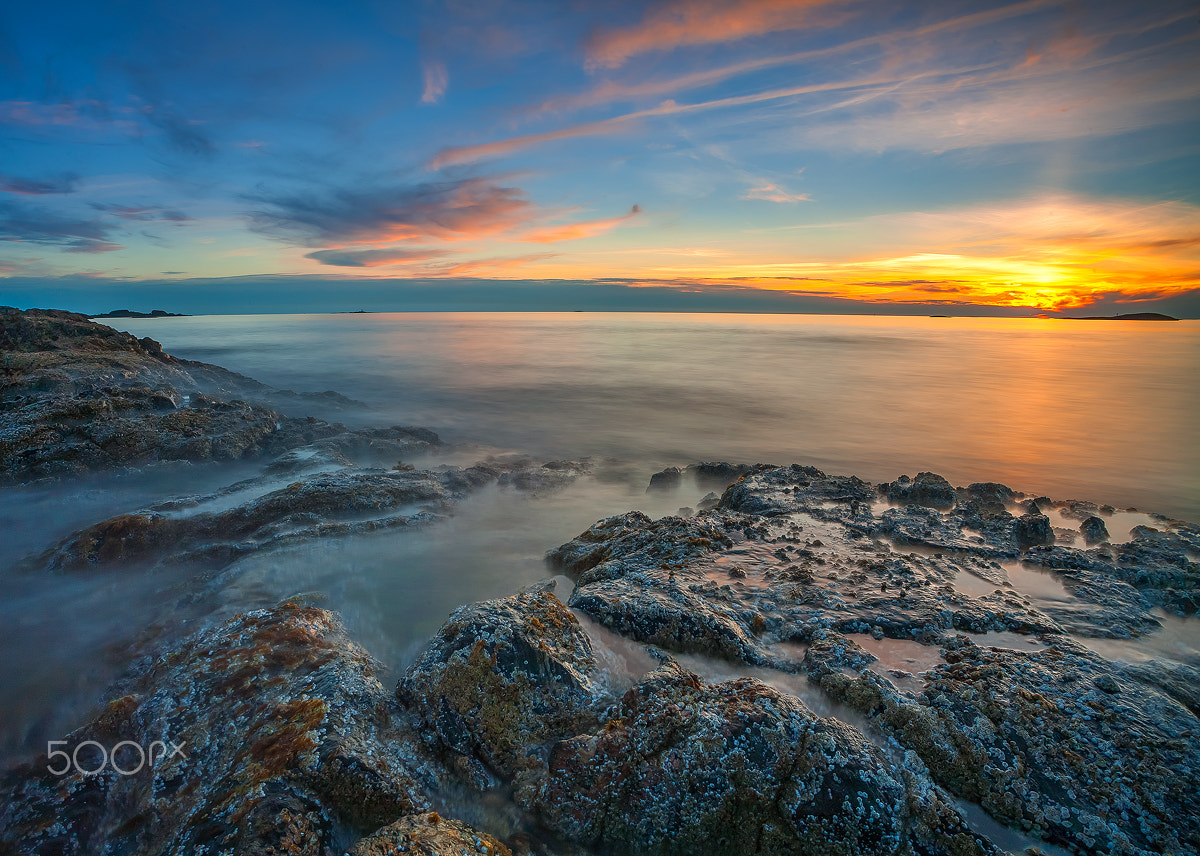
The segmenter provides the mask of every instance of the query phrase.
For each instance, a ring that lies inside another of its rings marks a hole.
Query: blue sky
[[[475,294],[512,295],[513,309],[583,303],[589,308],[649,308],[678,294],[679,304],[813,311],[1138,311],[1157,308],[1192,314],[1200,291],[1200,68],[1200,13],[1189,3],[1001,3],[670,0],[656,3],[427,2],[425,3],[76,3],[7,5],[0,17],[0,300],[17,304],[67,300],[87,312],[135,302],[184,311],[341,308],[407,308],[415,293],[443,287],[451,306]]]

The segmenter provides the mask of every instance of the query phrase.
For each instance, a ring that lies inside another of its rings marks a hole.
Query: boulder
[[[998,513],[1006,510],[1008,506],[1014,502],[1014,493],[1008,486],[998,483],[985,482],[970,484],[965,490],[967,497],[974,502],[985,513]]]
[[[1088,517],[1082,521],[1079,528],[1087,544],[1092,544],[1100,543],[1109,540],[1109,534],[1105,522],[1100,518],[1094,515]]]
[[[884,486],[884,492],[890,502],[900,505],[914,504],[931,508],[944,509],[953,508],[956,502],[955,488],[943,477],[929,472],[920,472],[914,479],[904,476]]]
[[[593,681],[596,663],[590,642],[575,616],[548,590],[523,593],[462,608],[453,613],[399,683],[396,697],[424,724],[431,742],[475,785],[488,786],[495,776],[504,781],[540,764],[539,754],[548,742],[573,733],[594,719],[593,707],[600,693]]]
[[[670,467],[652,475],[647,492],[672,490],[678,488],[682,483],[682,479],[683,471],[678,467]]]

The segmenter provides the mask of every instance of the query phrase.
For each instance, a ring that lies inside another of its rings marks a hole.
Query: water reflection
[[[377,408],[362,418],[428,425],[456,440],[481,441],[550,457],[599,454],[672,463],[711,459],[808,463],[881,480],[920,470],[937,470],[957,484],[990,479],[1061,499],[1082,498],[1200,520],[1200,449],[1194,442],[1200,390],[1190,379],[1200,360],[1200,322],[1159,325],[1012,319],[545,313],[394,314],[329,316],[218,316],[172,319],[170,324],[129,318],[115,323],[139,335],[158,336],[174,354],[216,362],[279,386],[302,390],[336,389]]]

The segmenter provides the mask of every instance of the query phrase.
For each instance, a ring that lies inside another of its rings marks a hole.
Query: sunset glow
[[[1200,304],[1200,199],[1195,138],[1200,127],[1197,19],[1187,4],[1063,3],[1046,0],[945,5],[812,0],[670,0],[572,7],[503,1],[494,3],[319,7],[302,14],[289,7],[214,5],[182,13],[176,4],[150,3],[118,13],[83,4],[51,22],[34,6],[3,12],[15,63],[0,85],[0,124],[5,140],[0,197],[0,289],[27,296],[57,284],[104,301],[129,291],[205,312],[207,283],[239,276],[261,305],[288,308],[279,277],[328,282],[331,298],[348,278],[396,280],[392,299],[381,289],[377,308],[404,309],[403,284],[410,281],[597,282],[660,286],[690,292],[775,294],[834,301],[825,310],[866,311],[885,304],[1071,310],[1100,305],[1188,310]]]

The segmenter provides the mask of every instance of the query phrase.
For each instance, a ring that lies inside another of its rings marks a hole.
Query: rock
[[[738,479],[765,466],[763,465],[733,464],[726,462],[703,462],[690,465],[686,469],[700,485],[718,487],[723,490]]]
[[[362,839],[348,851],[348,856],[394,856],[401,853],[417,856],[461,856],[467,854],[486,856],[511,856],[511,851],[491,836],[480,832],[461,822],[440,817],[432,812],[406,816]]]
[[[1200,844],[1200,796],[1187,783],[1200,772],[1200,738],[1194,734],[1194,715],[1170,696],[1147,685],[1133,699],[1129,693],[1109,694],[1113,686],[1120,688],[1113,667],[1071,642],[1031,653],[976,646],[962,636],[946,648],[947,664],[926,677],[924,693],[917,699],[906,698],[872,672],[863,672],[856,678],[828,669],[819,678],[820,686],[836,698],[871,716],[924,761],[935,781],[960,797],[980,803],[997,821],[1034,830],[1052,843],[1090,853],[1190,852]]]
[[[611,556],[630,557],[635,563],[650,562],[658,565],[684,561],[686,557],[698,555],[731,544],[728,533],[708,521],[695,518],[666,517],[654,522],[640,512],[631,512],[599,521],[575,539],[549,552],[546,559],[551,565],[571,574],[585,574],[588,581],[623,575],[623,562],[608,561]]]
[[[799,700],[749,677],[710,686],[672,663],[653,673],[625,694],[614,716],[599,730],[558,742],[550,753],[548,775],[521,795],[547,826],[568,839],[603,852],[630,854],[876,854],[909,852],[911,827],[905,780],[857,730],[834,719],[819,719]],[[960,832],[957,842],[962,852],[991,852]],[[921,852],[951,852],[932,847]]]
[[[971,484],[965,490],[967,497],[977,505],[983,513],[989,514],[1002,512],[1015,501],[1013,491],[1007,486],[999,483],[985,482]]]
[[[552,461],[540,466],[517,466],[500,475],[499,480],[500,485],[535,494],[554,492],[568,486],[584,475],[592,472],[593,468],[590,458],[576,461]]]
[[[597,666],[589,640],[574,615],[548,590],[520,594],[462,608],[452,614],[397,687],[396,695],[426,726],[428,735],[475,786],[490,786],[492,774],[506,781],[539,764],[538,753],[546,743],[571,733],[595,718],[592,708],[600,694],[591,677]]]
[[[956,494],[952,485],[942,476],[928,472],[921,472],[913,479],[904,476],[884,486],[884,492],[890,502],[903,505],[914,504],[932,508],[945,509],[953,508],[956,503]]]
[[[159,510],[117,516],[71,535],[27,565],[53,571],[76,571],[109,565],[176,563],[196,561],[218,568],[264,546],[315,537],[346,534],[421,523],[451,500],[437,476],[428,472],[342,471],[307,475],[285,488],[272,490],[226,510],[179,515],[177,503],[164,504]],[[246,491],[248,483],[240,483],[214,496],[194,501],[199,507],[226,494]],[[410,506],[424,504],[423,513]]]
[[[1018,546],[1024,548],[1032,546],[1053,544],[1055,540],[1054,532],[1047,517],[1043,514],[1031,512],[1023,515],[1016,519],[1013,531],[1013,536]]]
[[[1104,692],[1111,694],[1115,694],[1121,692],[1120,685],[1112,675],[1101,675],[1094,679],[1093,683],[1096,687]]]
[[[1079,528],[1083,535],[1085,540],[1088,545],[1103,542],[1109,540],[1109,534],[1105,522],[1100,518],[1096,516],[1090,516],[1083,520]]]
[[[340,424],[287,416],[267,404],[287,396],[262,384],[219,367],[172,357],[150,338],[139,339],[71,313],[42,310],[23,311],[0,307],[0,352],[3,356],[3,382],[0,394],[0,481],[19,482],[43,478],[74,478],[91,472],[155,462],[198,462],[239,460],[263,455],[276,456],[293,448],[325,440],[336,450],[395,456],[426,450],[438,443],[436,435],[423,429],[403,428],[351,430]]]
[[[709,492],[697,504],[696,510],[702,512],[711,510],[717,507],[720,501],[720,497],[715,493]]]
[[[670,467],[652,475],[647,492],[672,490],[677,488],[681,485],[683,471],[677,467]]]
[[[72,764],[61,777],[46,770],[60,759],[44,757],[7,775],[0,786],[0,841],[14,852],[80,854],[107,852],[285,852],[323,854],[335,845],[337,826],[364,834],[401,815],[428,809],[429,802],[412,769],[432,763],[405,750],[420,744],[397,717],[390,696],[375,677],[380,666],[347,637],[332,613],[287,603],[275,609],[250,612],[193,637],[153,664],[91,723],[66,738],[63,748],[70,753],[90,740],[109,750],[129,740],[118,756],[127,776],[106,765],[95,775],[83,775]],[[84,769],[101,767],[100,750],[88,746],[80,756]],[[149,752],[152,741],[161,741],[153,759],[140,766],[140,752]]]

